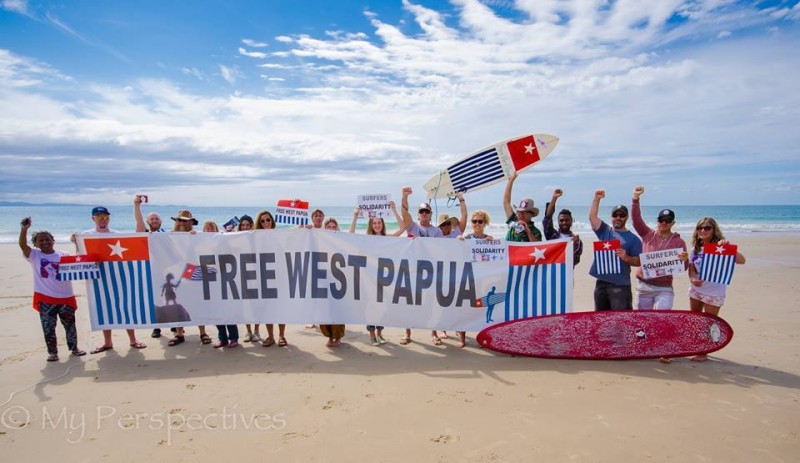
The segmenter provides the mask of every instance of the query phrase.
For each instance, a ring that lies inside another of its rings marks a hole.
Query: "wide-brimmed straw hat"
[[[187,210],[179,210],[177,215],[170,218],[174,221],[191,221],[194,225],[198,225],[198,220],[193,217],[191,212]]]

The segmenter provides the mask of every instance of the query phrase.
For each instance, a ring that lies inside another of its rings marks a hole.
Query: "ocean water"
[[[699,219],[706,216],[714,217],[721,225],[723,232],[728,236],[756,233],[770,233],[787,234],[800,233],[800,206],[750,206],[669,206],[676,214],[676,224],[673,229],[681,233],[685,238],[690,237],[694,226]],[[19,236],[19,224],[22,217],[31,216],[33,223],[31,230],[49,230],[56,238],[57,243],[67,243],[70,234],[93,228],[90,205],[26,205],[22,206],[0,206],[0,243],[16,243]],[[246,214],[253,217],[263,208],[249,207],[238,207],[164,206],[145,204],[143,208],[144,214],[154,211],[162,216],[164,229],[170,229],[173,222],[168,218],[181,209],[189,209],[201,224],[206,220],[213,220],[221,225],[233,217]],[[111,227],[118,231],[129,232],[135,229],[132,206],[108,207],[112,215]],[[501,206],[470,206],[469,211],[480,209],[486,210],[492,218],[487,232],[497,238],[505,235],[504,214]],[[354,205],[346,206],[318,206],[330,217],[335,217],[343,231],[347,231],[351,222]],[[588,206],[566,207],[572,211],[574,222],[573,230],[582,235],[589,236],[591,231],[588,221]],[[649,225],[655,228],[655,217],[664,206],[643,206],[643,216]],[[449,208],[442,202],[434,206],[434,217],[444,213],[457,216],[459,212],[457,205]],[[600,217],[608,222],[612,203],[600,208]],[[365,233],[367,220],[361,218],[357,224],[357,233]],[[387,226],[390,230],[398,228],[395,220],[387,220]],[[540,230],[542,214],[535,218]],[[275,206],[265,207],[274,213]]]

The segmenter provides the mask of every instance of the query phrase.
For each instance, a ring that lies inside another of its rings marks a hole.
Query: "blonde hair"
[[[219,228],[217,224],[212,220],[208,220],[203,223],[203,232],[219,232]]]
[[[711,217],[702,217],[697,223],[693,232],[692,240],[695,253],[699,253],[703,246],[703,242],[699,235],[697,228],[706,222],[713,227],[712,234],[710,241],[712,244],[724,239],[724,236],[716,220]]]
[[[335,224],[337,232],[338,230],[339,232],[340,228],[338,222],[335,218],[331,217],[327,218],[329,219],[326,219],[323,225],[323,228],[327,228],[327,226],[330,222],[331,223]]]
[[[483,218],[484,222],[485,225],[488,226],[490,222],[490,216],[487,211],[483,210],[476,210],[471,214],[471,218],[473,218],[477,216]]]

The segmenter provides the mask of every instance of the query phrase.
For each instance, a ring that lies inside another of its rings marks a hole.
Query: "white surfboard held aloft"
[[[487,187],[508,178],[516,172],[520,172],[538,163],[549,155],[559,142],[559,138],[549,134],[529,134],[500,142],[479,150],[460,159],[450,166],[431,177],[424,185],[428,198],[433,199],[453,197],[459,192],[465,193]]]

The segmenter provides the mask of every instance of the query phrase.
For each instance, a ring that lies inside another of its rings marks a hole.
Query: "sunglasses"
[[[713,226],[697,226],[696,229],[698,231],[709,231],[713,230]]]
[[[621,214],[617,213],[619,214],[612,214],[612,218],[626,218],[627,216],[627,214]]]
[[[660,223],[672,223],[672,220],[671,220],[667,218],[660,218],[656,220]]]
[[[484,224],[484,220],[480,219],[473,219],[471,222],[474,224]]]
[[[180,218],[176,220],[179,222],[185,223],[192,222],[192,221],[193,220],[189,219]]]
[[[99,220],[109,220],[110,215],[97,215],[93,217],[97,218]]]
[[[260,220],[261,223],[266,222],[272,222],[272,219],[268,218],[270,217],[265,217]]]
[[[418,212],[422,214],[430,214],[431,212],[431,210],[424,209],[420,209]]]

